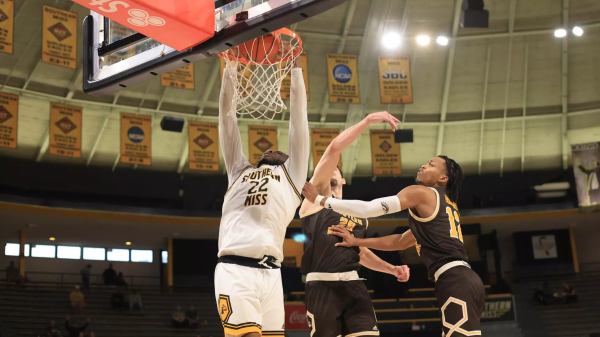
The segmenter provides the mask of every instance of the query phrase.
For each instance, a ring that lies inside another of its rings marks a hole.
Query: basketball
[[[274,61],[277,57],[280,48],[281,40],[279,37],[280,33],[270,33],[258,38],[247,42],[239,46],[239,56],[246,59],[260,64],[266,60]]]

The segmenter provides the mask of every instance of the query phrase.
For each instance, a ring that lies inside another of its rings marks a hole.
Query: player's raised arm
[[[359,123],[345,130],[333,140],[327,148],[323,156],[316,167],[311,182],[316,188],[319,194],[327,196],[331,195],[331,190],[330,179],[339,161],[341,153],[357,139],[372,123],[385,122],[389,123],[393,131],[397,130],[397,125],[400,121],[387,112],[385,111],[371,114],[366,117]]]
[[[236,70],[226,66],[223,75],[219,106],[219,137],[221,150],[223,155],[230,185],[234,182],[237,176],[242,170],[251,165],[242,151],[242,142],[240,132],[237,121],[237,116],[235,111],[235,87],[231,76],[236,76]]]
[[[289,157],[284,165],[287,170],[295,188],[299,191],[306,180],[308,172],[308,164],[310,152],[310,139],[307,114],[307,103],[306,90],[299,58],[297,58],[294,67],[291,71],[290,119],[289,124]]]
[[[362,238],[362,239],[354,237],[345,227],[338,225],[330,228],[330,234],[341,237],[344,241],[336,244],[336,246],[346,247],[361,246],[361,253],[363,248],[369,248],[384,251],[395,251],[408,249],[416,244],[416,240],[411,230],[408,230],[402,234],[397,234],[374,238]],[[364,265],[371,269],[368,265]],[[362,263],[362,257],[361,259],[361,265]]]

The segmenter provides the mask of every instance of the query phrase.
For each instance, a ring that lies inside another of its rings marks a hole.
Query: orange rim
[[[291,55],[286,57],[279,60],[272,60],[266,59],[260,62],[246,60],[232,55],[226,51],[218,54],[222,59],[227,59],[231,61],[239,61],[240,63],[247,64],[251,62],[260,65],[270,65],[288,61],[292,59]],[[299,35],[287,28],[282,28],[272,33],[286,35],[291,37],[297,39],[298,43],[298,47],[294,51],[293,58],[297,58],[302,51],[302,41]]]

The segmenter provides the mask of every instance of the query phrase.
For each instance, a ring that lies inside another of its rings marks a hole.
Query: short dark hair
[[[444,159],[446,167],[446,171],[448,178],[449,178],[445,188],[448,194],[449,199],[457,204],[458,195],[462,186],[464,179],[464,175],[460,166],[457,162],[452,159],[448,157],[443,155],[439,155],[438,157]]]
[[[342,178],[344,178],[342,170],[338,164],[337,166],[336,166],[339,171]]]

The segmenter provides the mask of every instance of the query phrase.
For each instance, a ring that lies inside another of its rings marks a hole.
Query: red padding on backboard
[[[79,0],[72,0],[89,9],[166,45],[180,51],[193,47],[209,39],[214,36],[215,22],[215,9],[214,0]]]

